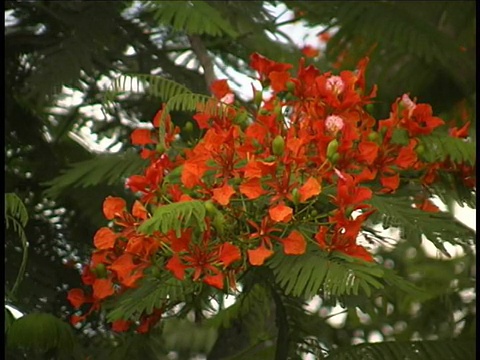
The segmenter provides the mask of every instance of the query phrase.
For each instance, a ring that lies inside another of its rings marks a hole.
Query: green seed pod
[[[310,211],[311,216],[315,218],[317,215],[318,217],[318,211],[315,209],[314,209]]]
[[[272,142],[272,150],[274,155],[279,156],[283,155],[285,147],[285,141],[281,135],[277,135]]]
[[[424,153],[425,151],[425,147],[421,144],[419,144],[415,149],[416,153],[420,155]]]
[[[327,158],[331,159],[333,156],[333,155],[337,153],[338,148],[339,144],[337,140],[335,139],[334,139],[328,144],[327,149]]]

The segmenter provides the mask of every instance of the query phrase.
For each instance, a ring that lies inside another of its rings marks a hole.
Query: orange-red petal
[[[310,177],[305,183],[299,190],[300,198],[300,202],[303,202],[314,196],[319,195],[321,191],[321,186],[319,182],[313,177]]]
[[[263,246],[261,246],[256,249],[247,251],[250,264],[256,266],[262,266],[266,259],[273,255],[273,251],[268,249]]]
[[[110,279],[96,279],[92,286],[93,290],[93,297],[100,300],[108,297],[114,294],[114,290],[113,285]]]
[[[203,279],[203,282],[209,285],[217,288],[221,290],[223,289],[224,285],[224,275],[221,273],[219,273],[219,274],[207,276]]]
[[[152,134],[150,130],[146,129],[135,129],[131,134],[131,141],[133,145],[145,145],[154,143],[154,142],[152,138]]]
[[[288,255],[300,255],[305,253],[306,247],[307,244],[305,239],[301,233],[295,230],[289,234],[289,236],[282,241],[284,248],[284,253]]]
[[[111,229],[106,227],[103,227],[98,230],[97,231],[94,236],[94,244],[97,249],[102,250],[111,249],[114,247],[117,236]]]
[[[175,255],[167,262],[166,269],[172,272],[175,277],[180,280],[183,280],[184,278],[186,266],[181,262],[179,257]]]
[[[103,204],[103,212],[106,219],[111,220],[115,218],[117,216],[121,214],[126,207],[126,203],[124,199],[117,197],[108,196],[105,200]]]
[[[293,209],[283,204],[279,204],[269,209],[269,214],[271,219],[277,222],[287,222],[291,220],[293,215]]]
[[[219,260],[223,263],[224,267],[227,267],[234,262],[241,259],[241,253],[238,247],[229,243],[225,243],[221,245],[219,253]]]
[[[259,178],[252,178],[241,184],[239,188],[241,193],[248,197],[250,199],[255,199],[259,197],[265,193],[265,192],[262,187],[261,182]]]
[[[148,215],[148,213],[143,204],[136,200],[134,203],[132,210],[132,215],[137,218],[144,220],[147,219]]]
[[[213,189],[213,194],[212,198],[216,201],[221,205],[228,205],[229,202],[232,195],[236,193],[234,189],[231,185],[225,184],[225,185],[219,188]]]
[[[79,309],[84,303],[91,302],[91,301],[90,297],[87,297],[82,289],[74,288],[76,289],[71,289],[68,293],[67,298],[68,300],[75,309]]]

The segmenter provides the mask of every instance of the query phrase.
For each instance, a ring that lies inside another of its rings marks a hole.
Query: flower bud
[[[297,205],[300,203],[300,197],[301,197],[299,192],[297,188],[295,188],[294,190],[293,188],[292,195],[294,204]]]
[[[339,144],[337,140],[338,139],[334,139],[328,144],[327,149],[327,158],[331,159],[333,156],[333,155],[337,153],[338,148]]]
[[[334,153],[330,159],[330,160],[333,164],[337,163],[340,158],[340,154],[337,152],[338,153]]]
[[[274,155],[279,156],[283,155],[285,147],[285,141],[281,135],[277,135],[273,141],[272,144],[272,150]]]
[[[295,90],[295,84],[291,81],[290,80],[286,82],[286,87],[288,91],[293,93]]]
[[[104,264],[103,263],[99,263],[92,271],[97,277],[98,278],[106,278],[107,274],[107,270]]]
[[[206,210],[208,214],[212,215],[216,213],[217,211],[216,207],[215,206],[211,200],[209,200],[204,203],[204,205]]]
[[[373,131],[367,136],[368,140],[373,141],[375,141],[379,138],[379,134],[377,132]]]
[[[225,218],[221,212],[218,212],[215,216],[212,223],[216,230],[219,235],[221,235],[225,232],[224,231]]]
[[[159,154],[163,154],[165,151],[165,147],[161,144],[157,144],[156,149],[156,150]]]
[[[344,126],[344,122],[342,118],[339,116],[335,115],[331,115],[326,118],[325,122],[325,126],[328,131],[335,135],[338,131],[342,130]]]
[[[420,155],[424,153],[425,151],[425,147],[421,144],[419,144],[415,149],[416,153]]]
[[[187,121],[185,125],[183,130],[188,133],[191,133],[193,130],[193,123],[191,121]]]
[[[255,105],[259,107],[263,99],[263,96],[262,91],[255,90],[254,99],[254,101]]]
[[[245,111],[241,111],[243,112],[238,113],[235,119],[236,124],[241,125],[248,125],[247,122],[248,117],[248,113]]]

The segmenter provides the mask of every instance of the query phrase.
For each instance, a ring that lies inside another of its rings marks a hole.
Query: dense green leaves
[[[372,289],[380,289],[384,287],[381,281],[383,274],[381,267],[371,265],[366,263],[357,263],[333,256],[330,256],[319,250],[310,249],[306,254],[298,256],[289,256],[278,253],[268,262],[268,266],[272,268],[277,282],[284,290],[286,295],[299,296],[309,299],[318,293],[322,288],[322,294],[328,297],[336,297],[347,294],[351,294],[358,295],[360,290],[370,296]]]
[[[14,348],[20,348],[33,350],[39,353],[45,353],[51,350],[55,350],[59,359],[67,358],[71,353],[74,346],[75,340],[72,330],[69,325],[52,315],[44,313],[30,313],[14,321],[10,326],[7,333],[7,347]]]
[[[329,360],[354,360],[358,359],[379,360],[389,359],[396,360],[410,359],[441,360],[472,359],[476,358],[476,344],[475,340],[465,340],[449,340],[427,341],[405,342],[388,342],[372,344],[361,344],[348,348],[338,350],[330,354],[327,358]]]
[[[468,247],[474,244],[475,233],[457,220],[449,213],[445,212],[431,213],[413,207],[411,200],[407,198],[399,196],[381,196],[375,195],[369,202],[378,210],[372,220],[373,222],[380,221],[385,229],[392,227],[397,227],[401,229],[401,237],[416,244],[420,243],[422,239],[422,235],[432,242],[435,246],[447,256],[450,256],[445,248],[444,243],[448,241],[452,244]]]
[[[213,36],[219,36],[225,34],[231,37],[235,37],[238,35],[231,23],[225,20],[220,12],[216,8],[205,1],[185,1],[181,7],[176,1],[162,1],[161,3],[147,2],[147,7],[150,7],[154,12],[154,19],[160,23],[171,26],[178,31],[184,31],[190,34],[207,34]],[[208,17],[208,21],[204,20]]]
[[[156,231],[159,231],[166,234],[170,231],[175,231],[177,236],[180,236],[181,230],[191,226],[201,231],[205,229],[205,222],[204,220],[206,212],[205,207],[202,201],[193,200],[178,203],[174,203],[162,206],[157,208],[150,219],[146,221],[139,227],[139,231],[143,232],[147,234],[151,234]]]
[[[141,159],[135,151],[118,154],[103,154],[91,159],[73,164],[61,175],[45,184],[48,188],[46,191],[46,196],[54,198],[58,196],[67,189],[78,187],[85,187],[94,186],[100,184],[107,184],[109,185],[118,184],[121,179],[139,172],[147,163],[146,161]]]
[[[138,319],[143,313],[150,314],[156,309],[164,308],[166,303],[178,303],[186,301],[188,297],[192,295],[195,289],[187,284],[170,276],[165,276],[160,279],[152,277],[146,278],[140,282],[138,287],[127,292],[122,296],[115,300],[115,302],[107,305],[107,309],[111,309],[108,313],[107,318],[110,322],[120,319]]]

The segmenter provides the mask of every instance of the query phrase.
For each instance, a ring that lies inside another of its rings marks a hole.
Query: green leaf
[[[104,95],[105,103],[108,104],[112,102],[115,98],[117,96],[125,92],[147,94],[161,99],[166,101],[175,96],[182,94],[190,94],[191,92],[188,88],[181,84],[172,80],[156,75],[130,73],[119,76],[112,84],[109,89]]]
[[[193,200],[192,201],[188,201],[160,206],[155,210],[151,218],[146,221],[139,227],[139,231],[149,235],[156,231],[159,231],[165,234],[172,230],[176,232],[177,236],[180,236],[182,229],[192,226],[202,231],[205,229],[205,224],[204,220],[206,211],[205,212],[204,201]]]
[[[122,179],[134,174],[138,173],[149,163],[145,160],[141,159],[135,151],[118,154],[102,154],[98,155],[94,158],[73,164],[59,176],[43,184],[49,188],[45,192],[45,196],[52,198],[58,197],[65,191],[70,191],[77,187],[88,187],[100,184],[105,184],[109,185],[118,184]]]
[[[12,348],[24,348],[40,352],[46,352],[53,349],[58,351],[63,354],[70,354],[75,344],[74,336],[70,326],[53,315],[45,313],[32,313],[23,316],[12,323],[7,333],[7,347]]]
[[[403,129],[395,129],[393,132],[391,142],[394,144],[402,145],[407,146],[409,143],[410,138],[409,138],[407,130]]]
[[[341,256],[335,257],[316,249],[310,249],[307,253],[299,256],[288,256],[281,253],[277,253],[268,261],[268,265],[273,271],[277,282],[284,290],[286,295],[298,296],[308,299],[319,293],[322,288],[324,296],[335,297],[352,294],[357,295],[361,288],[367,295],[371,295],[371,288],[380,289],[385,286],[380,282],[383,276],[383,271],[379,266],[371,264],[344,260]]]
[[[476,340],[455,339],[451,340],[444,339],[435,341],[410,341],[406,342],[402,341],[374,343],[372,344],[362,344],[349,347],[343,347],[329,354],[326,359],[331,360],[355,360],[360,359],[383,360],[385,359],[394,360],[415,359],[430,360],[476,359]]]
[[[25,206],[20,198],[14,193],[5,193],[5,214],[7,225],[6,223],[8,229],[8,220],[12,220],[12,218],[16,220],[21,227],[25,227],[28,221],[28,212]]]
[[[473,166],[476,162],[476,144],[468,139],[455,138],[443,133],[435,133],[430,135],[420,137],[420,141],[424,145],[425,151],[421,156],[428,162],[443,162],[448,158],[455,163],[465,163]]]
[[[11,325],[15,320],[15,318],[10,310],[5,306],[5,334],[7,333]]]
[[[17,290],[23,278],[27,264],[28,254],[28,241],[25,232],[25,227],[28,221],[28,212],[22,200],[14,193],[7,193],[5,196],[5,220],[6,228],[8,229],[10,225],[8,224],[12,224],[14,230],[19,237],[22,245],[22,261],[20,265],[18,274],[14,284],[11,290],[8,294],[10,298],[14,298]]]
[[[456,220],[452,214],[444,212],[431,213],[412,207],[412,201],[403,196],[374,195],[370,201],[371,205],[378,210],[369,220],[375,223],[379,222],[382,223],[384,229],[392,227],[398,227],[401,231],[401,237],[416,244],[421,244],[422,234],[429,240],[443,253],[447,256],[450,256],[445,248],[444,243],[448,242],[455,245],[470,246],[474,244],[475,232]]]
[[[158,2],[148,1],[147,6],[154,11],[154,19],[160,23],[172,26],[174,30],[184,31],[190,34],[205,34],[213,36],[221,36],[225,34],[233,38],[239,35],[232,26],[222,15],[219,11],[204,1],[187,1],[182,3],[182,6],[178,6],[178,1],[166,1]]]
[[[138,320],[143,313],[151,314],[153,310],[164,306],[166,302],[173,303],[186,301],[187,297],[193,293],[194,288],[186,282],[178,280],[168,274],[162,281],[156,278],[148,277],[141,280],[138,287],[127,291],[115,299],[107,302],[105,306],[107,310],[107,320],[111,322],[120,319]]]

